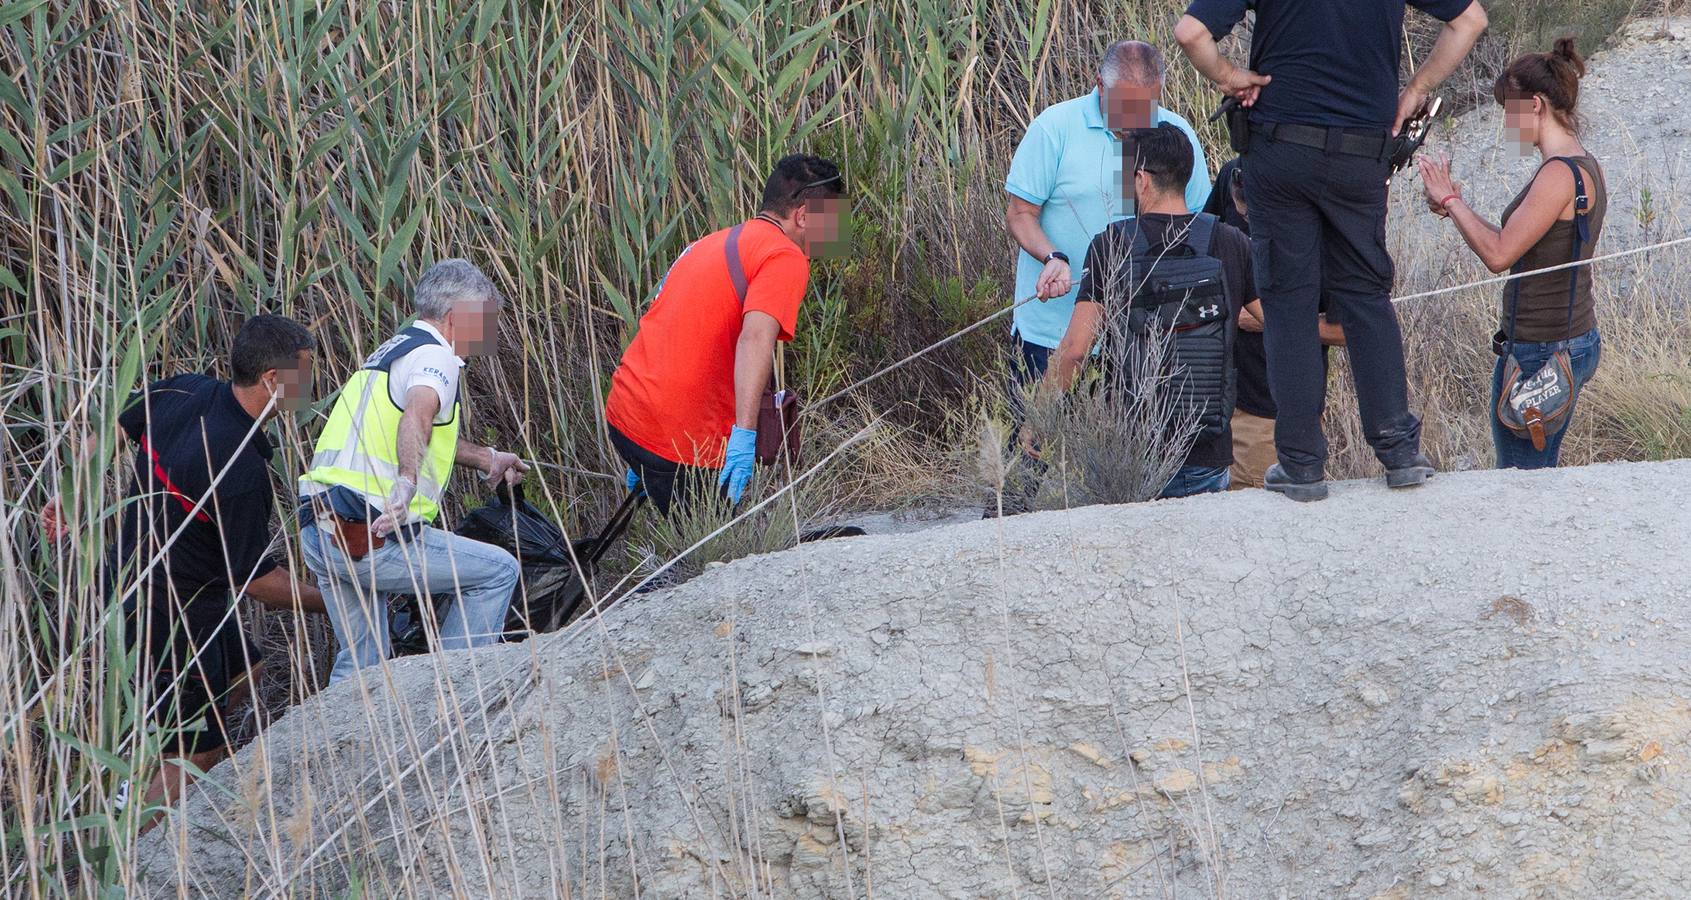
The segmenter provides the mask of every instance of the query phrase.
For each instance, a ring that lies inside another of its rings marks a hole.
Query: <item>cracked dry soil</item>
[[[1377,483],[1343,483],[1325,504],[1300,505],[1257,491],[985,521],[908,535],[834,540],[715,568],[677,589],[631,598],[588,631],[393,664],[391,689],[338,685],[295,709],[191,795],[186,816],[148,835],[139,865],[157,893],[337,895],[354,882],[379,895],[686,897],[1471,897],[1661,897],[1682,895],[1691,848],[1685,801],[1691,747],[1685,546],[1691,523],[1691,461],[1542,471],[1444,474],[1419,491],[1389,492]]]

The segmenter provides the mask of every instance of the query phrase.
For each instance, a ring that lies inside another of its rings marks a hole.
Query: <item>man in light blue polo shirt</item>
[[[1018,384],[1042,378],[1049,355],[1067,330],[1090,240],[1112,222],[1131,214],[1123,202],[1121,143],[1116,132],[1170,122],[1182,130],[1191,141],[1196,162],[1184,198],[1191,212],[1201,211],[1211,191],[1207,165],[1200,142],[1187,120],[1159,106],[1165,64],[1157,48],[1139,41],[1121,41],[1108,47],[1100,64],[1096,90],[1048,108],[1035,117],[1014,156],[1005,185],[1009,198],[1007,225],[1018,246],[1015,300],[1038,294],[1042,301],[1021,305],[1013,314],[1013,333],[1019,345],[1021,364],[1015,375]]]

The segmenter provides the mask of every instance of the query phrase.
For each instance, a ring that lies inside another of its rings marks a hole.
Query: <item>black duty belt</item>
[[[1391,138],[1386,134],[1360,133],[1342,128],[1280,123],[1253,123],[1253,130],[1259,130],[1268,139],[1324,150],[1329,153],[1366,157],[1384,160],[1390,155]]]

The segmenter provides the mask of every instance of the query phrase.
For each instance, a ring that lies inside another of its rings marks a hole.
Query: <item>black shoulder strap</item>
[[[1567,157],[1557,157],[1568,166],[1572,174],[1575,188],[1574,215],[1571,262],[1581,261],[1583,245],[1590,240],[1589,209],[1590,204],[1581,168],[1575,160]],[[1573,265],[1570,269],[1569,292],[1566,332],[1571,331],[1581,267]],[[1570,333],[1564,339],[1573,337]]]
[[[426,330],[414,324],[404,329],[390,341],[386,350],[375,355],[362,368],[374,370],[387,371],[393,363],[420,347],[440,343],[438,339]]]
[[[1150,243],[1140,222],[1137,217],[1131,217],[1117,223],[1111,227],[1119,228],[1131,235],[1125,263],[1127,298],[1129,303],[1137,293],[1140,284],[1148,278],[1149,271],[1139,271],[1139,263],[1149,258],[1151,253]],[[1100,273],[1102,278],[1111,279],[1119,277],[1119,273]],[[1095,261],[1088,259],[1089,266],[1101,265],[1103,260]]]
[[[725,243],[725,254],[728,271],[739,303],[743,307],[747,297],[748,283],[739,249],[739,239],[744,225],[743,223],[730,228]]]
[[[1582,168],[1574,159],[1567,157],[1556,157],[1568,166],[1574,179],[1575,191],[1575,249],[1574,256],[1575,260],[1579,259],[1580,245],[1590,240],[1589,219],[1590,199],[1586,191]]]
[[[1214,253],[1218,219],[1210,214],[1201,212],[1196,214],[1190,224],[1186,243],[1191,247],[1204,255],[1214,257]]]
[[[1132,238],[1129,250],[1130,256],[1139,257],[1149,255],[1151,249],[1149,241],[1142,226],[1137,217],[1133,217],[1125,220],[1118,226],[1130,231]]]

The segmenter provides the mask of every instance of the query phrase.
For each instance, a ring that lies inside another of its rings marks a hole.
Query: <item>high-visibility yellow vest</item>
[[[337,485],[361,494],[374,509],[382,508],[398,477],[397,433],[403,411],[393,402],[389,387],[389,371],[393,363],[422,346],[441,341],[424,329],[411,325],[377,349],[344,386],[315,447],[311,468],[300,478],[301,495],[309,495]],[[454,465],[460,425],[460,406],[455,396],[449,422],[435,424],[416,480],[418,489],[409,506],[410,521],[433,522],[439,513],[442,495]]]

